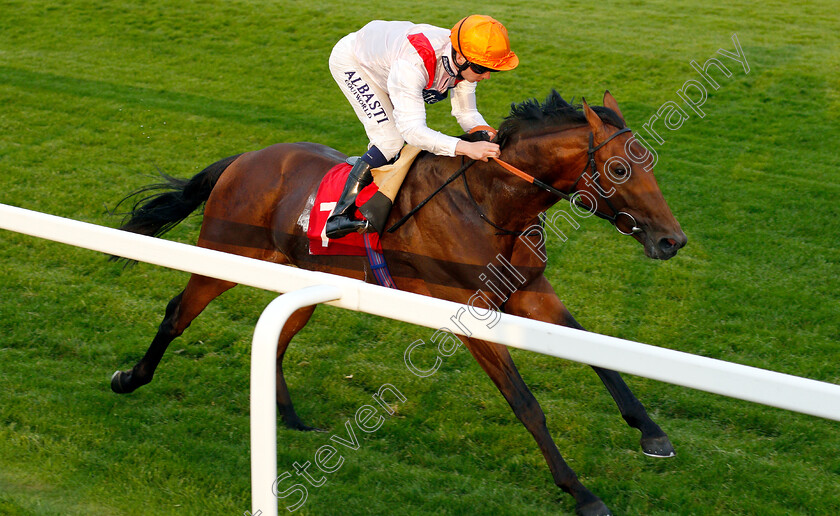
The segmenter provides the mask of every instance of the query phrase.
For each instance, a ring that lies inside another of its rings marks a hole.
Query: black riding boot
[[[327,221],[325,231],[328,238],[334,239],[342,237],[352,232],[362,230],[368,227],[367,221],[354,219],[355,201],[357,194],[372,182],[373,178],[370,165],[362,159],[358,159],[352,167],[341,195],[333,212]]]

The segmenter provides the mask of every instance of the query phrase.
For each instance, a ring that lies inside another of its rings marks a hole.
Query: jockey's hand
[[[467,142],[469,141],[460,140],[457,144],[455,150],[455,155],[463,155],[475,160],[488,161],[488,158],[499,157],[500,155],[500,147],[495,143],[485,141]]]
[[[485,125],[479,125],[470,129],[469,133],[472,134],[477,133],[481,133],[486,136],[486,140],[491,141],[496,137],[497,131],[493,128],[489,126]]]

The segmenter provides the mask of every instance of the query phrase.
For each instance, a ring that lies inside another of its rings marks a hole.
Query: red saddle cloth
[[[309,250],[311,255],[331,255],[362,256],[366,255],[365,245],[363,235],[354,232],[338,239],[328,239],[325,232],[326,222],[337,203],[352,167],[346,163],[340,163],[332,168],[323,178],[318,188],[314,204],[311,208],[308,225],[306,233],[309,240]],[[358,193],[355,203],[357,207],[362,205],[372,197],[378,189],[374,182]],[[368,236],[373,249],[381,250],[379,235],[371,232]],[[354,215],[361,220],[365,220],[357,208]]]

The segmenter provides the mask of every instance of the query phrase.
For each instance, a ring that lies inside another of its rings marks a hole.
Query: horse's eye
[[[623,167],[618,167],[612,170],[613,174],[617,177],[624,177],[627,173],[626,169]]]

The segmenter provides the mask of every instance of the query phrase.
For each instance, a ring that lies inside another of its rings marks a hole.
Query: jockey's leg
[[[346,184],[336,205],[326,224],[325,231],[328,238],[334,239],[342,237],[355,231],[364,231],[368,225],[367,221],[357,220],[354,216],[356,197],[360,191],[371,183],[373,179],[370,164],[361,157],[354,164],[348,176]]]
[[[337,205],[325,228],[327,237],[338,238],[355,231],[365,231],[368,222],[354,220],[354,203],[356,194],[373,180],[369,169],[382,166],[397,155],[404,142],[393,119],[393,107],[386,92],[377,87],[360,66],[353,54],[355,35],[351,34],[340,40],[333,49],[329,61],[330,72],[342,92],[350,103],[363,126],[371,143],[368,152],[354,165]],[[374,204],[378,209],[363,211],[378,232],[383,225],[390,210],[390,205],[383,206]]]

